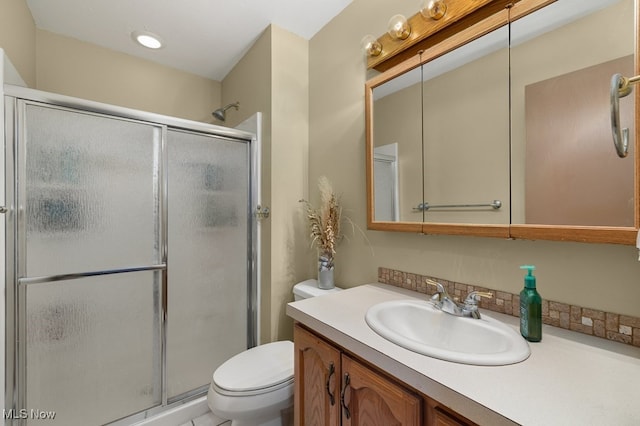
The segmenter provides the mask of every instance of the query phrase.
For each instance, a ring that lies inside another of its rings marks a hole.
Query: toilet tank
[[[342,290],[341,288],[335,287],[332,289],[327,290],[318,288],[317,280],[313,279],[310,279],[299,283],[294,286],[293,290],[294,296],[294,300],[296,301],[318,296],[323,295],[330,294]]]

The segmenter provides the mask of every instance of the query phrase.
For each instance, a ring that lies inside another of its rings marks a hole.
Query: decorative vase
[[[332,256],[325,253],[320,253],[318,260],[318,288],[326,290],[335,288],[334,279],[334,260]]]

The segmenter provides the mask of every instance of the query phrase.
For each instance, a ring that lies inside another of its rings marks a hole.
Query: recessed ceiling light
[[[155,34],[145,31],[134,31],[131,35],[134,40],[141,45],[148,48],[153,49],[158,49],[164,46],[161,38]]]

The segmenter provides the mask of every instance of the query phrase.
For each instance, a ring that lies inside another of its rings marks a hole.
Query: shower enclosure
[[[4,417],[14,424],[78,425],[129,424],[206,393],[214,369],[229,357],[257,343],[257,318],[256,223],[252,212],[257,200],[257,181],[252,166],[257,147],[254,134],[15,87],[4,86],[5,130],[6,252],[6,397]]]

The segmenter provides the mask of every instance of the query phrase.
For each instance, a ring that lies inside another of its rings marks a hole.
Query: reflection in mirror
[[[425,211],[425,223],[451,223],[510,224],[509,151],[509,41],[508,27],[504,26],[423,65],[423,110],[424,198],[429,207]]]
[[[419,154],[422,150],[421,127],[421,116],[420,69],[415,68],[373,89],[373,139],[374,157],[377,151],[377,160],[374,158],[374,221],[422,222],[422,212],[416,209],[422,202],[422,162]],[[392,170],[393,165],[383,160],[385,154],[388,160],[395,155],[395,171]],[[391,207],[390,202],[396,203]]]
[[[620,99],[621,126],[630,128],[630,153],[626,159],[617,157],[612,141],[609,106],[610,81],[613,74],[634,75],[635,8],[633,0],[559,0],[553,4],[513,22],[511,26],[512,140],[512,224],[570,225],[634,227],[634,95]]]
[[[375,205],[376,219],[379,221],[399,221],[399,205],[398,182],[398,143],[391,144],[375,147],[374,152],[374,159]]]

